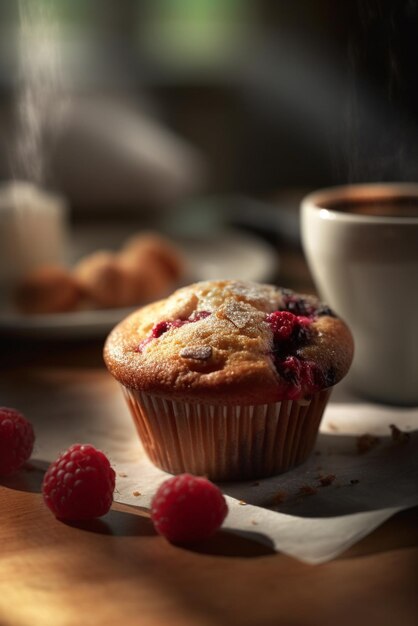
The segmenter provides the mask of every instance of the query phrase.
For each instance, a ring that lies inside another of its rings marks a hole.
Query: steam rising
[[[415,86],[416,30],[418,23],[418,7],[416,1],[383,2],[379,0],[363,0],[354,5],[355,27],[348,45],[349,77],[346,117],[347,125],[346,143],[348,182],[407,180],[416,180],[416,172],[418,138],[416,121],[417,93]]]
[[[16,148],[13,170],[14,178],[27,180],[39,184],[46,183],[48,174],[48,158],[50,154],[52,137],[61,123],[64,111],[62,92],[63,81],[60,69],[57,30],[57,26],[52,7],[52,0],[19,0],[20,25],[19,38],[20,80],[17,93],[17,125]]]

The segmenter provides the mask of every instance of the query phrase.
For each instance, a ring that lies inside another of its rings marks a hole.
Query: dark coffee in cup
[[[358,199],[342,200],[323,203],[324,208],[334,211],[349,213],[360,215],[384,217],[402,217],[409,218],[418,217],[418,197],[388,197],[377,199]]]

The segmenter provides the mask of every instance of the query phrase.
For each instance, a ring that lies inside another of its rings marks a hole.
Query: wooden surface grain
[[[305,565],[256,543],[222,531],[210,540],[192,549],[174,547],[155,534],[147,513],[130,507],[115,504],[110,512],[100,520],[77,524],[58,522],[44,506],[40,492],[43,472],[28,465],[14,477],[0,480],[0,626],[33,626],[140,624],[144,626],[290,625],[345,625],[351,624],[416,626],[418,618],[418,507],[397,515],[336,560],[320,566]],[[30,401],[36,403],[36,392],[42,394],[50,376],[56,376],[60,368],[76,382],[89,378],[89,385],[106,385],[107,375],[101,362],[100,344],[68,347],[55,352],[56,346],[49,350],[43,345],[42,354],[32,346],[20,346],[14,363],[3,342],[0,385],[0,404],[4,405],[25,399],[25,389],[32,389]],[[75,394],[72,400],[74,413],[91,410],[91,395]],[[52,416],[60,395],[59,389],[49,407]]]

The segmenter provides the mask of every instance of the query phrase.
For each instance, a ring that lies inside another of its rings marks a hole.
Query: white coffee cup
[[[16,282],[29,271],[40,265],[49,264],[64,264],[68,259],[68,218],[69,208],[65,198],[25,181],[11,181],[0,185],[0,301],[7,300],[8,291],[14,288]]]
[[[383,183],[346,186],[320,190],[309,195],[303,200],[301,210],[301,232],[303,248],[319,295],[351,328],[355,341],[355,354],[353,364],[347,380],[357,392],[372,399],[386,403],[404,405],[418,405],[418,184],[400,183]],[[373,204],[374,215],[350,210],[356,207],[360,211],[360,205]],[[391,214],[390,205],[398,208],[396,213]]]

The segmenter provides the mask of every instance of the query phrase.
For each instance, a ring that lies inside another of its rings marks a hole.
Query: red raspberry
[[[151,517],[157,532],[173,543],[182,544],[200,541],[209,537],[221,526],[228,512],[228,508],[224,497],[219,488],[205,478],[193,476],[186,473],[171,478],[164,482],[157,491],[153,499],[151,509]]]
[[[12,408],[0,407],[0,475],[4,476],[12,473],[18,469],[28,460],[32,453],[35,437],[32,425],[21,413]]]
[[[297,316],[290,312],[286,311],[275,311],[267,316],[267,320],[271,327],[275,341],[284,341],[289,339],[295,329],[299,324]]]
[[[172,325],[173,324],[169,321],[163,321],[156,323],[153,327],[151,331],[151,337],[154,338],[158,338],[163,334],[167,332],[171,329]]]
[[[173,329],[179,328],[186,324],[197,322],[202,320],[211,315],[211,313],[207,311],[200,311],[198,312],[194,312],[187,320],[177,319],[170,321],[164,320],[156,323],[152,328],[148,337],[141,341],[138,347],[138,351],[141,353],[152,340],[160,338],[164,334]]]
[[[294,356],[289,356],[280,363],[280,372],[289,385],[288,394],[287,394],[289,399],[295,399],[300,395],[302,387],[301,384],[301,376],[303,372],[303,365],[300,359]]]
[[[193,313],[191,315],[188,319],[189,322],[195,322],[203,320],[210,316],[212,314],[208,311],[203,310],[201,311],[196,311]]]
[[[320,389],[325,386],[321,372],[319,368],[314,362],[301,360],[294,356],[290,356],[278,363],[278,370],[289,385],[286,396],[290,399],[298,398],[302,392],[309,394],[315,393]]]
[[[88,444],[74,444],[69,449],[59,456],[57,460],[50,465],[44,477],[42,491],[45,502],[57,518],[65,520],[83,520],[99,517],[107,513],[111,507],[115,485],[115,473],[104,453]]]

